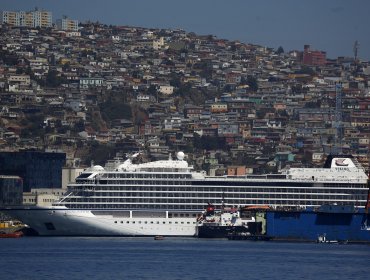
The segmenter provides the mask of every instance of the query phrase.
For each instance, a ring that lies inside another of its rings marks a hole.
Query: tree
[[[126,104],[124,98],[110,96],[107,100],[99,105],[101,113],[103,117],[106,121],[110,122],[115,119],[132,119],[132,113],[130,105]]]
[[[279,46],[279,47],[276,52],[276,53],[280,55],[280,54],[284,53],[284,50],[282,46]]]
[[[246,81],[249,87],[252,91],[257,91],[258,89],[258,82],[256,78],[254,76],[248,75],[247,77],[247,81]]]
[[[16,70],[16,74],[23,74],[24,70],[23,72],[23,68],[18,67]]]
[[[308,66],[302,65],[301,69],[296,72],[298,74],[302,74],[315,75],[316,73],[312,68]]]
[[[57,87],[61,85],[64,81],[64,79],[57,74],[59,73],[55,70],[50,70],[47,75],[46,78],[46,86],[51,87]]]
[[[116,150],[114,146],[107,144],[101,144],[96,141],[94,141],[90,143],[89,150],[90,151],[87,156],[85,160],[85,164],[90,164],[92,160],[95,164],[105,165],[103,164],[115,156],[116,152]]]
[[[85,125],[83,120],[81,118],[79,121],[75,122],[73,127],[72,130],[72,131],[77,133],[85,130]]]
[[[157,87],[154,85],[150,85],[147,91],[147,94],[152,95],[156,95],[157,93]]]
[[[30,66],[29,66],[25,69],[24,73],[27,75],[30,75],[32,79],[34,75],[34,74]]]
[[[175,73],[171,73],[170,76],[170,85],[175,87],[178,88],[181,86],[181,80],[179,76]]]
[[[13,66],[17,65],[18,63],[18,56],[14,54],[9,52],[6,50],[0,50],[0,61],[2,61],[2,64]]]
[[[197,133],[194,133],[194,147],[198,149],[211,150],[221,149],[225,150],[226,144],[225,138],[224,137],[210,136],[204,136],[204,135],[200,137],[199,136]]]

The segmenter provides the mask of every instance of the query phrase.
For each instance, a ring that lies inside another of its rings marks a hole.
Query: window
[[[48,231],[49,230],[55,230],[55,228],[53,224],[54,223],[48,222],[46,222],[45,225]]]

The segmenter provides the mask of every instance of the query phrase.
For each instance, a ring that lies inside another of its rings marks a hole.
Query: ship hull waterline
[[[110,215],[94,215],[91,210],[83,210],[34,208],[36,209],[13,209],[1,210],[1,212],[21,221],[37,232],[41,236],[157,236],[155,235],[192,237],[197,235],[196,219],[192,217],[184,218],[146,217],[129,218]]]

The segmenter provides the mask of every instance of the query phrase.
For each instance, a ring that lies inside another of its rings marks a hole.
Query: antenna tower
[[[354,57],[355,62],[357,62],[358,52],[359,46],[359,42],[356,40],[353,47]]]

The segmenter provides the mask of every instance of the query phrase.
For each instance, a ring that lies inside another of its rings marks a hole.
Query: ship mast
[[[339,83],[335,85],[336,95],[336,102],[335,121],[336,132],[335,143],[335,153],[338,155],[342,154],[342,133],[343,135],[342,126],[342,87],[341,83]]]

